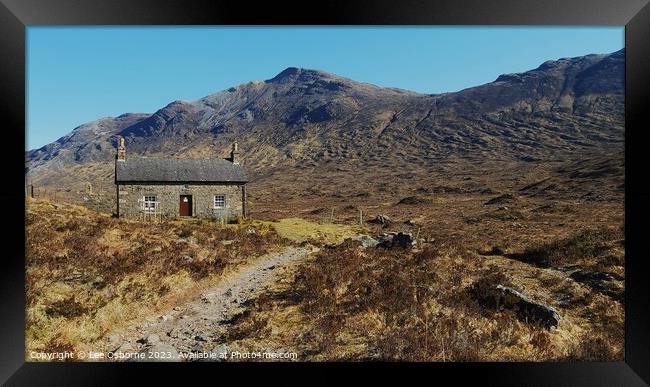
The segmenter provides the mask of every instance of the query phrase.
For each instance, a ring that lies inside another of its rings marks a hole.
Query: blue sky
[[[608,53],[624,48],[624,27],[422,27],[403,27],[29,27],[27,34],[27,148],[33,149],[54,141],[81,124],[102,117],[119,115],[126,112],[152,112],[175,100],[193,100],[247,81],[268,79],[290,66],[323,70],[364,82],[428,93],[450,92],[493,81],[500,74],[530,70],[547,60],[596,53]]]

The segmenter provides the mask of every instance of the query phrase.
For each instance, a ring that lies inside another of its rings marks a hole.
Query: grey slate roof
[[[140,158],[130,159],[116,161],[116,168],[115,173],[116,183],[137,182],[231,182],[248,182],[243,166],[234,164],[228,160],[222,159],[174,159]]]

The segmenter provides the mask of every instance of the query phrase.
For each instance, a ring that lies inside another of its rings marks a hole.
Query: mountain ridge
[[[624,108],[623,101],[624,49],[610,54],[596,54],[545,62],[531,71],[500,75],[492,82],[451,93],[425,94],[363,83],[318,70],[288,67],[269,80],[248,82],[190,101],[173,101],[152,113],[125,113],[115,118],[103,118],[81,125],[57,141],[26,152],[26,171],[30,180],[40,185],[80,186],[82,180],[101,180],[106,187],[117,137],[126,138],[127,156],[143,156],[205,158],[226,156],[231,142],[238,141],[242,150],[242,161],[255,178],[271,176],[273,171],[310,168],[324,174],[336,165],[356,164],[360,168],[388,168],[397,170],[406,166],[428,168],[448,162],[456,163],[506,161],[556,161],[585,154],[617,153],[623,146]],[[65,176],[62,170],[83,169],[91,165],[75,179]]]

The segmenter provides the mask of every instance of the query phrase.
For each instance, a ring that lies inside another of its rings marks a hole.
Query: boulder
[[[378,246],[389,249],[394,248],[409,248],[416,244],[416,240],[411,233],[393,232],[382,234],[379,238],[379,242]]]
[[[159,335],[155,334],[149,334],[144,338],[144,342],[151,345],[156,344],[160,342],[160,338]]]
[[[555,309],[549,306],[534,301],[525,295],[511,288],[501,285],[497,285],[496,289],[500,292],[499,307],[513,310],[519,319],[528,323],[539,325],[547,329],[553,327],[557,327],[561,318]]]
[[[352,240],[360,242],[363,248],[374,247],[378,245],[379,241],[367,235],[359,235],[353,238],[352,239]]]
[[[108,340],[109,342],[114,344],[120,342],[121,340],[121,339],[120,335],[116,334],[115,334],[108,336]]]

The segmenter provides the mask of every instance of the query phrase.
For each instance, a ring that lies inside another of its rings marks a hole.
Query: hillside
[[[106,207],[111,205],[114,147],[118,135],[126,138],[127,156],[223,157],[234,139],[241,144],[243,162],[253,179],[253,200],[279,187],[293,189],[292,185],[279,184],[287,174],[299,178],[301,191],[318,184],[323,175],[359,192],[367,190],[361,183],[365,180],[376,182],[387,171],[395,189],[421,174],[442,175],[476,168],[497,171],[509,166],[549,165],[587,158],[615,157],[623,148],[624,126],[623,84],[624,51],[606,55],[591,55],[545,62],[536,69],[522,73],[501,75],[494,82],[453,93],[427,95],[391,88],[383,88],[315,70],[288,68],[270,80],[249,82],[193,101],[175,101],[152,114],[126,114],[113,118],[104,118],[80,126],[56,142],[26,153],[27,176],[35,186],[58,191],[60,195],[79,202],[86,193],[86,183],[90,182]],[[327,189],[314,191],[313,196],[327,196]],[[377,191],[376,183],[369,191]]]
[[[349,238],[361,232],[377,235],[376,230],[293,220],[222,225],[209,221],[174,221],[158,223],[119,219],[78,206],[39,200],[27,200],[26,315],[27,352],[94,351],[118,361],[140,354],[173,353],[173,360],[184,360],[179,354],[264,351],[294,353],[299,361],[381,360],[394,361],[621,361],[624,351],[624,231],[602,214],[572,212],[578,223],[566,228],[550,227],[543,231],[510,227],[511,220],[491,218],[499,234],[523,234],[523,246],[508,245],[465,227],[465,234],[454,235],[460,228],[442,227],[447,221],[440,212],[436,226],[424,228],[415,247],[369,247]],[[496,290],[502,285],[523,293],[529,300],[556,311],[559,320],[551,327],[544,326],[538,315],[513,305]],[[480,234],[485,248],[474,250],[471,239]],[[141,358],[145,361],[159,361],[164,358]]]
[[[624,352],[625,247],[624,216],[624,51],[612,53],[549,61],[530,71],[499,76],[494,82],[453,93],[428,95],[362,83],[320,71],[289,67],[270,80],[249,82],[193,101],[175,101],[151,114],[138,113],[105,118],[79,126],[58,141],[26,153],[26,176],[35,187],[36,199],[27,199],[27,330],[29,350],[99,349],[107,353],[148,352],[161,345],[176,352],[275,350],[296,355],[299,360],[513,361],[622,360]],[[250,218],[228,226],[208,220],[186,219],[150,222],[113,217],[115,144],[119,136],[126,138],[126,157],[225,158],[233,141],[240,143],[241,161],[251,179],[246,192]]]

